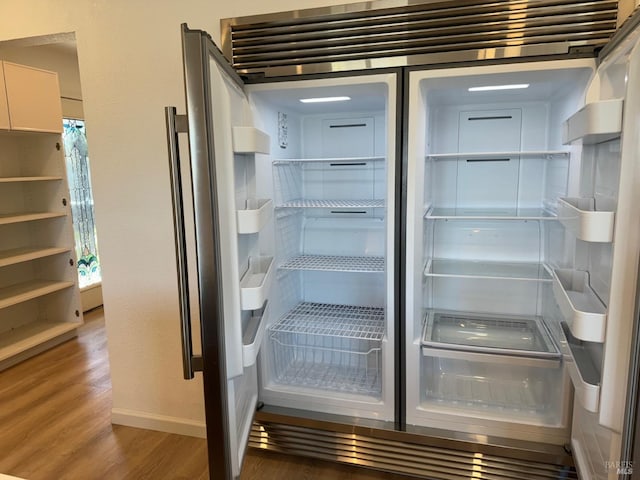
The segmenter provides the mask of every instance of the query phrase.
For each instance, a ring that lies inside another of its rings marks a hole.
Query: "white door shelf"
[[[376,200],[323,200],[301,199],[294,200],[288,201],[277,207],[280,208],[319,208],[342,209],[355,209],[378,208],[382,208],[386,205],[384,199]]]
[[[581,109],[564,122],[563,143],[567,144],[577,140],[582,139],[583,144],[594,144],[610,140],[620,136],[622,125],[623,99],[614,99],[612,100],[600,101],[587,104]]]
[[[0,214],[0,225],[27,222],[47,219],[63,217],[67,216],[67,213],[63,212],[34,212],[36,213],[10,214]]]
[[[440,219],[449,220],[554,220],[557,218],[555,214],[549,210],[534,208],[435,208],[429,207],[426,212],[424,218],[428,220],[436,220]]]
[[[267,302],[262,309],[252,311],[252,314],[247,326],[243,334],[243,364],[244,368],[253,366],[255,364],[266,328],[266,325],[268,318],[269,307]]]
[[[590,286],[588,272],[564,269],[553,269],[553,288],[554,296],[559,306],[565,321],[573,336],[580,340],[603,343],[605,339],[607,312],[605,306]]]
[[[446,259],[430,259],[427,263],[424,272],[424,276],[433,277],[472,278],[483,279],[512,280],[531,281],[551,281],[552,279],[550,271],[546,265],[539,263],[501,262]]]
[[[576,237],[584,241],[593,242],[611,242],[613,238],[613,230],[615,213],[610,211],[596,211],[595,202],[595,198],[558,198],[558,218],[565,227],[574,233]]]
[[[25,247],[1,251],[0,252],[0,267],[2,267],[28,261],[55,255],[62,253],[70,252],[70,249],[65,247],[52,247],[34,248]]]
[[[590,354],[580,341],[573,338],[567,325],[563,323],[562,325],[567,341],[567,348],[570,350],[564,356],[564,362],[574,387],[575,391],[575,396],[583,407],[587,410],[591,412],[597,413],[599,409],[599,398],[601,377],[597,369],[594,364]]]
[[[315,255],[302,255],[290,259],[278,268],[286,270],[306,270],[323,271],[346,272],[377,273],[385,271],[385,262],[384,257],[340,256]]]
[[[270,139],[269,135],[254,127],[243,127],[239,126],[232,129],[233,141],[233,149],[235,153],[257,153],[270,154]]]
[[[249,257],[249,267],[240,282],[241,294],[241,304],[242,310],[257,310],[262,308],[267,298],[268,292],[271,284],[272,274],[273,257],[267,256],[262,256],[258,257]]]
[[[489,152],[474,152],[429,154],[424,158],[433,160],[448,159],[457,159],[461,158],[480,161],[485,160],[492,161],[506,159],[514,157],[531,158],[549,159],[566,158],[570,153],[565,150],[541,150],[537,151],[511,151]]]
[[[0,309],[4,308],[34,299],[58,291],[75,286],[74,282],[62,281],[49,281],[35,280],[14,285],[0,289]]]
[[[250,199],[246,201],[245,208],[237,211],[237,216],[238,234],[249,234],[258,233],[271,218],[273,210],[273,202],[269,199]]]

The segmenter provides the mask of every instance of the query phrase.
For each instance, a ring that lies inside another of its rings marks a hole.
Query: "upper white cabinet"
[[[57,73],[7,62],[0,62],[3,74],[0,80],[0,129],[41,132],[62,133],[62,113]]]

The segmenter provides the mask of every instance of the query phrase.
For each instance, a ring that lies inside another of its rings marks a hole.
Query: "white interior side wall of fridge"
[[[318,134],[324,120],[369,117],[374,119],[374,154],[386,157],[386,180],[381,183],[386,201],[385,219],[371,218],[365,221],[382,230],[373,236],[373,248],[365,248],[365,254],[386,256],[386,275],[380,279],[370,279],[376,275],[352,273],[348,274],[361,277],[344,285],[335,281],[338,277],[322,272],[295,272],[277,273],[272,289],[279,288],[271,297],[273,301],[270,323],[274,322],[301,300],[335,303],[357,304],[360,297],[361,304],[374,303],[379,306],[386,305],[386,330],[382,351],[382,367],[383,371],[381,400],[365,400],[355,395],[332,393],[320,396],[317,392],[274,384],[269,380],[274,372],[267,351],[269,339],[266,334],[260,357],[260,399],[270,405],[334,414],[393,421],[394,376],[393,361],[394,330],[393,265],[395,261],[394,234],[394,204],[395,139],[396,91],[395,76],[390,74],[251,85],[247,88],[258,117],[256,126],[272,136],[271,160],[293,158],[327,158]],[[269,91],[282,91],[294,88],[298,94],[307,89],[341,86],[353,86],[359,84],[386,84],[387,97],[385,113],[355,112],[307,116],[281,108],[267,100]],[[274,235],[277,265],[294,255],[304,253],[305,248],[315,250],[322,248],[337,249],[336,254],[348,255],[344,242],[324,238],[330,245],[322,247],[314,236],[313,229],[322,229],[322,224],[336,220],[318,218],[298,212],[275,211],[279,223]],[[269,161],[259,165],[258,177],[271,180],[261,182],[262,188],[272,188],[270,192],[265,190],[265,198],[277,199],[283,193],[273,191],[273,167]],[[288,147],[281,149],[277,141],[277,111],[288,114]],[[386,291],[386,298],[371,298],[371,291]],[[318,283],[320,279],[323,289],[310,290],[309,285]],[[324,275],[332,280],[323,282]]]
[[[419,221],[428,206],[439,201],[434,193],[435,184],[422,185],[419,179],[434,177],[435,161],[425,161],[424,154],[456,152],[459,145],[454,120],[448,122],[450,128],[439,129],[438,135],[427,138],[425,132],[434,130],[427,123],[443,121],[437,116],[426,114],[423,109],[427,102],[427,93],[420,82],[427,78],[484,75],[514,72],[514,65],[486,66],[428,72],[413,72],[410,82],[409,123],[412,127],[409,132],[408,170],[407,176],[412,183],[408,191],[407,264],[417,266],[407,270],[407,336],[408,352],[407,365],[415,366],[407,369],[407,423],[415,425],[423,425],[469,432],[482,433],[560,444],[566,443],[569,432],[569,417],[571,410],[568,400],[558,413],[564,421],[552,428],[493,420],[472,415],[466,416],[459,411],[431,413],[420,409],[420,357],[420,338],[423,308],[432,306],[424,303],[422,270],[429,254],[425,243],[435,234],[430,226],[423,227],[423,222]],[[537,119],[544,119],[547,128],[530,137],[523,126],[522,150],[562,149],[560,137],[562,121],[580,106],[582,91],[578,88],[579,93],[560,92],[544,106],[532,106],[532,112],[537,111]],[[539,186],[545,185],[544,200],[552,203],[559,194],[566,195],[568,189],[575,191],[578,182],[574,168],[567,172],[567,163],[537,160],[545,167],[538,174],[540,179]],[[517,71],[566,69],[570,66],[566,62],[545,62],[516,65]],[[573,260],[573,251],[561,251],[543,260],[567,264]],[[571,66],[583,70],[582,81],[586,82],[589,71],[593,71],[594,65],[592,60],[573,61]],[[564,244],[562,229],[551,229],[544,226],[544,244],[549,242],[549,237],[560,236],[553,243]],[[440,110],[457,121],[455,110],[460,111],[463,107],[445,108]],[[567,393],[570,385],[568,376],[564,374],[559,386]],[[516,105],[502,105],[484,105],[493,109]],[[525,122],[536,117],[524,114]],[[557,165],[564,171],[553,171]],[[540,250],[546,253],[548,245]],[[427,151],[422,150],[427,144]]]

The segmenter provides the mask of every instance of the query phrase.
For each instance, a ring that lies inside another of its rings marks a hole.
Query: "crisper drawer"
[[[284,386],[369,396],[379,398],[381,394],[382,362],[382,342],[384,335],[384,308],[302,302],[284,316],[269,329],[270,347],[276,382]]]
[[[421,407],[425,409],[448,412],[452,410],[458,411],[460,415],[469,415],[538,425],[555,426],[562,424],[564,393],[563,369],[560,362],[539,359],[434,349],[423,347],[421,386]]]
[[[469,353],[483,353],[531,358],[546,359],[559,363],[561,356],[550,335],[541,317],[535,317],[492,315],[464,312],[428,310],[425,316],[421,343],[423,347],[423,352],[428,352],[430,348],[453,350],[458,351],[458,357],[464,356]]]

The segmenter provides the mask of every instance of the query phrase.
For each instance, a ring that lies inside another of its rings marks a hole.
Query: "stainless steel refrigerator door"
[[[254,270],[272,264],[263,257],[249,257],[247,250],[239,247],[239,235],[243,234],[236,218],[238,196],[237,169],[239,155],[243,158],[249,153],[269,150],[269,138],[252,127],[250,113],[241,80],[228,65],[207,33],[183,27],[182,35],[187,115],[175,117],[175,111],[168,106],[169,148],[173,158],[172,172],[178,260],[185,370],[185,378],[193,378],[193,370],[203,370],[203,379],[210,478],[239,478],[258,396],[256,362],[268,310],[268,285],[264,281],[256,290],[253,279],[268,276]],[[194,356],[191,347],[191,333],[188,304],[189,297],[184,215],[183,211],[177,133],[188,131],[190,157],[188,170],[192,189],[197,288],[202,357]],[[244,288],[248,281],[252,289]]]

